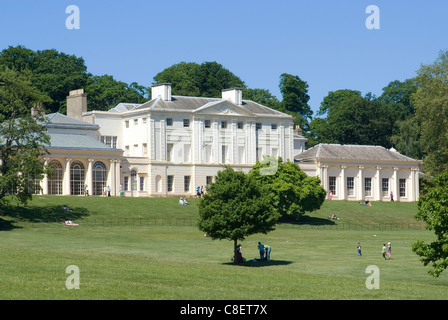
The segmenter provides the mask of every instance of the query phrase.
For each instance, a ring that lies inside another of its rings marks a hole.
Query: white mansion
[[[365,165],[362,160],[348,162],[340,158],[331,163],[321,160],[309,162],[300,157],[304,153],[306,139],[294,128],[291,116],[242,98],[242,90],[238,88],[223,90],[221,98],[188,97],[171,95],[171,84],[161,84],[152,87],[152,100],[142,104],[122,103],[108,111],[87,111],[87,97],[82,89],[71,91],[67,99],[67,116],[57,113],[45,115],[49,121],[47,130],[51,140],[44,161],[56,169],[40,182],[42,194],[75,195],[84,195],[86,185],[90,195],[102,195],[105,187],[110,187],[110,194],[117,197],[122,191],[125,196],[195,196],[197,186],[208,186],[225,163],[237,170],[249,171],[256,162],[266,155],[297,161],[304,171],[311,175],[319,175],[325,188],[332,191],[336,199],[363,199],[370,196],[361,186],[369,171],[351,173],[351,166],[382,168],[381,174],[369,175],[377,179],[390,178],[388,188],[394,191],[400,201],[416,201],[418,197],[418,176],[416,172],[420,162],[413,160],[405,163],[399,159],[391,159],[385,162],[381,159],[370,160]],[[382,188],[372,186],[372,200],[386,200],[384,182]],[[333,173],[333,167],[349,169]],[[391,174],[387,168],[399,168]],[[404,178],[406,188],[402,188]]]
[[[222,91],[222,98],[208,98],[177,96],[171,95],[171,84],[163,84],[152,87],[153,99],[143,104],[121,103],[109,111],[87,111],[87,97],[82,90],[72,90],[67,98],[67,116],[58,113],[46,115],[49,119],[48,132],[51,138],[50,153],[44,160],[56,168],[52,175],[44,179],[41,184],[43,194],[84,195],[84,185],[88,186],[90,195],[101,195],[105,186],[109,186],[112,196],[119,195],[122,190],[126,196],[195,196],[197,186],[208,186],[224,163],[247,172],[263,155],[280,156],[284,159],[293,159],[296,154],[303,151],[306,139],[294,132],[292,117],[254,102],[242,100],[242,90],[237,88]]]

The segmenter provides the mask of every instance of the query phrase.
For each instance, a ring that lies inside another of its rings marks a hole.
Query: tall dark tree
[[[412,95],[412,99],[416,112],[416,119],[421,125],[421,141],[424,146],[424,150],[425,156],[423,160],[424,167],[427,172],[434,176],[442,173],[448,171],[448,146],[446,142],[448,135],[448,51],[440,52],[438,57],[434,63],[429,65],[424,65],[418,70],[416,80],[418,87],[417,91]]]
[[[118,81],[107,75],[101,76],[94,76],[88,72],[84,59],[52,49],[48,50],[34,51],[21,46],[11,47],[3,50],[0,54],[0,67],[5,67],[19,71],[30,70],[32,85],[36,87],[39,91],[50,97],[51,101],[44,103],[43,106],[47,112],[58,112],[65,113],[66,109],[66,98],[70,90],[84,88],[89,97],[88,110],[107,110],[121,102],[127,102],[140,103],[145,101],[149,98],[148,89],[134,82],[130,84]]]
[[[58,112],[61,108],[65,110],[66,97],[69,91],[75,89],[84,88],[89,75],[85,63],[84,59],[57,51],[53,49],[33,51],[22,46],[13,47],[9,47],[0,53],[0,66],[18,70],[30,70],[32,83],[39,91],[49,96],[52,100],[44,104],[45,109],[49,112]]]
[[[245,89],[246,85],[242,80],[220,64],[216,62],[205,62],[201,64],[193,63],[181,62],[163,70],[154,77],[154,84],[167,83],[172,83],[172,94],[177,95],[208,97],[213,97],[220,98],[222,94],[222,90],[237,87]]]
[[[370,95],[363,97],[359,91],[349,90],[340,90],[330,93],[324,98],[319,111],[319,115],[326,114],[326,118],[314,119],[311,125],[314,134],[319,142],[326,143],[354,144],[361,145],[377,145],[389,148],[392,146],[391,139],[394,124],[397,117],[397,111],[389,105],[376,99]]]
[[[422,240],[419,240],[412,244],[412,250],[419,256],[422,263],[426,266],[431,264],[432,268],[428,272],[431,276],[438,277],[448,266],[448,205],[447,201],[448,197],[448,173],[443,173],[431,181],[432,186],[422,194],[419,199],[416,219],[424,222],[427,229],[435,233],[436,239],[429,244]]]
[[[264,106],[266,106],[274,109],[279,110],[281,109],[280,105],[280,101],[266,89],[251,89],[249,88],[243,91],[243,99],[250,100],[258,103]]]
[[[311,121],[313,113],[310,106],[308,104],[310,97],[308,94],[308,86],[307,82],[302,80],[299,76],[283,73],[280,77],[279,87],[282,95],[282,99],[279,110],[289,114],[293,116],[295,125],[299,125],[305,132],[309,131],[309,121]]]
[[[104,75],[102,76],[92,76],[87,80],[86,89],[85,91],[89,100],[89,110],[101,110],[106,111],[114,107],[118,104],[123,102],[134,103],[142,103],[148,100],[148,88],[141,86],[134,82],[129,85],[124,82],[115,80],[111,75]]]
[[[40,105],[46,102],[50,102],[49,98],[41,94],[36,88],[32,86],[31,74],[28,70],[20,72],[9,69],[2,69],[0,73],[0,185],[0,201],[4,204],[6,195],[10,195],[25,204],[31,198],[31,194],[36,188],[35,181],[43,179],[43,174],[47,172],[43,162],[40,157],[46,153],[45,148],[49,142],[49,138],[46,134],[45,121],[42,116],[32,116],[31,107]]]

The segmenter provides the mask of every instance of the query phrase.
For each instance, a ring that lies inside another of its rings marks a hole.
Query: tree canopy
[[[448,173],[443,173],[434,179],[428,190],[424,190],[424,194],[420,196],[418,203],[418,211],[415,219],[425,222],[426,229],[434,232],[436,236],[436,240],[428,244],[421,240],[419,240],[412,245],[412,249],[417,255],[421,257],[421,261],[426,266],[429,264],[433,267],[427,272],[431,275],[438,277],[448,266],[448,180]]]
[[[165,69],[159,73],[154,78],[154,84],[171,83],[172,87],[172,93],[176,95],[204,97],[212,97],[221,98],[222,90],[235,87],[246,88],[245,84],[242,80],[220,64],[216,62],[205,62],[201,64],[193,63],[181,62]]]
[[[320,185],[320,179],[317,177],[312,177],[305,174],[298,165],[290,161],[283,161],[282,158],[266,157],[262,161],[257,162],[248,175],[253,177],[268,189],[265,197],[269,197],[274,207],[280,216],[296,219],[305,214],[319,209],[325,200],[326,192],[324,188]]]
[[[416,80],[418,87],[412,98],[416,112],[416,119],[421,125],[421,140],[424,147],[424,167],[427,172],[433,175],[437,175],[448,170],[448,146],[446,142],[448,135],[448,51],[444,52],[440,52],[438,57],[434,63],[429,65],[424,65],[418,70]]]
[[[19,45],[15,47],[9,47],[0,52],[0,67],[18,70],[19,71],[29,70],[30,72],[32,85],[51,99],[43,103],[43,106],[47,112],[58,112],[65,113],[66,109],[66,98],[70,90],[84,88],[86,93],[89,93],[89,97],[88,110],[107,110],[121,102],[127,102],[140,103],[148,100],[148,89],[135,83],[129,85],[120,81],[116,81],[113,77],[107,75],[99,76],[95,76],[88,72],[84,59],[52,49],[34,51]]]
[[[199,219],[198,226],[201,231],[205,232],[213,239],[226,239],[234,242],[234,257],[236,262],[237,246],[238,241],[244,240],[247,236],[258,233],[262,233],[266,234],[274,229],[277,223],[279,215],[273,207],[269,198],[265,196],[265,189],[263,185],[252,176],[240,171],[235,171],[227,165],[224,169],[218,172],[214,182],[210,186],[199,204]]]
[[[50,138],[46,135],[45,122],[42,116],[31,116],[31,106],[37,106],[50,101],[48,97],[40,93],[32,84],[30,72],[25,70],[21,72],[9,69],[2,69],[0,73],[0,158],[1,162],[0,169],[0,201],[4,204],[6,195],[10,195],[15,198],[21,203],[25,203],[29,200],[36,187],[35,180],[43,180],[43,174],[47,172],[43,162],[39,157],[47,152],[45,148],[48,144]]]
[[[390,105],[377,99],[372,98],[369,94],[363,97],[359,91],[351,90],[339,90],[334,92],[330,92],[324,99],[319,110],[319,115],[326,114],[326,118],[319,120],[313,120],[311,126],[316,136],[316,140],[322,143],[334,143],[364,145],[377,145],[389,148],[392,146],[391,139],[395,122],[397,118],[398,111]]]

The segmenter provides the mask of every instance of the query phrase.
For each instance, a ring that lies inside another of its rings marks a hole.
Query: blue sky
[[[113,1],[95,0],[86,1],[69,0],[0,0],[0,51],[10,46],[22,45],[33,50],[53,49],[84,58],[89,72],[96,75],[108,74],[121,81],[150,86],[156,74],[166,68],[181,61],[192,62],[216,61],[241,78],[249,87],[267,89],[281,100],[278,84],[281,73],[297,75],[309,85],[310,105],[315,112],[328,92],[340,89],[351,89],[380,95],[382,90],[389,82],[413,77],[421,65],[434,62],[440,50],[448,50],[448,1],[444,0],[318,0],[314,1],[296,0],[229,0],[225,1],[197,0],[146,1],[142,0]],[[80,29],[66,29],[66,7],[74,4],[80,9]],[[380,29],[369,30],[365,24],[367,17],[366,8],[375,4],[380,10]]]

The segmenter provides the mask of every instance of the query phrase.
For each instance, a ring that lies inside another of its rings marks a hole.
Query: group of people
[[[385,261],[386,259],[387,261],[386,257],[386,253],[390,261],[391,257],[391,244],[389,241],[386,248],[386,244],[383,244],[382,251],[382,255]]]
[[[271,247],[268,245],[264,245],[260,242],[258,242],[258,248],[260,256],[260,260],[264,260],[269,261],[270,259]]]
[[[103,189],[103,196],[105,196],[110,197],[111,195],[111,190],[110,186],[105,186]]]
[[[179,202],[180,205],[188,205],[189,203],[186,197],[184,200],[183,197],[180,197]]]
[[[388,242],[386,247],[386,244],[383,244],[382,249],[382,255],[385,261],[386,260],[387,260],[386,256],[387,256],[389,261],[391,258],[391,244],[392,243]],[[358,241],[357,248],[357,254],[358,256],[362,256],[362,252],[361,245]]]
[[[196,198],[201,198],[203,196],[204,192],[204,187],[202,186],[198,186],[196,189]]]
[[[260,243],[262,242],[258,242],[258,248],[260,256],[260,260],[264,260],[269,261],[270,259],[271,247],[268,245],[264,245]],[[236,263],[241,263],[246,261],[246,260],[242,255],[242,248],[241,244],[238,244],[236,248]],[[257,259],[252,259],[248,261],[257,261]]]

